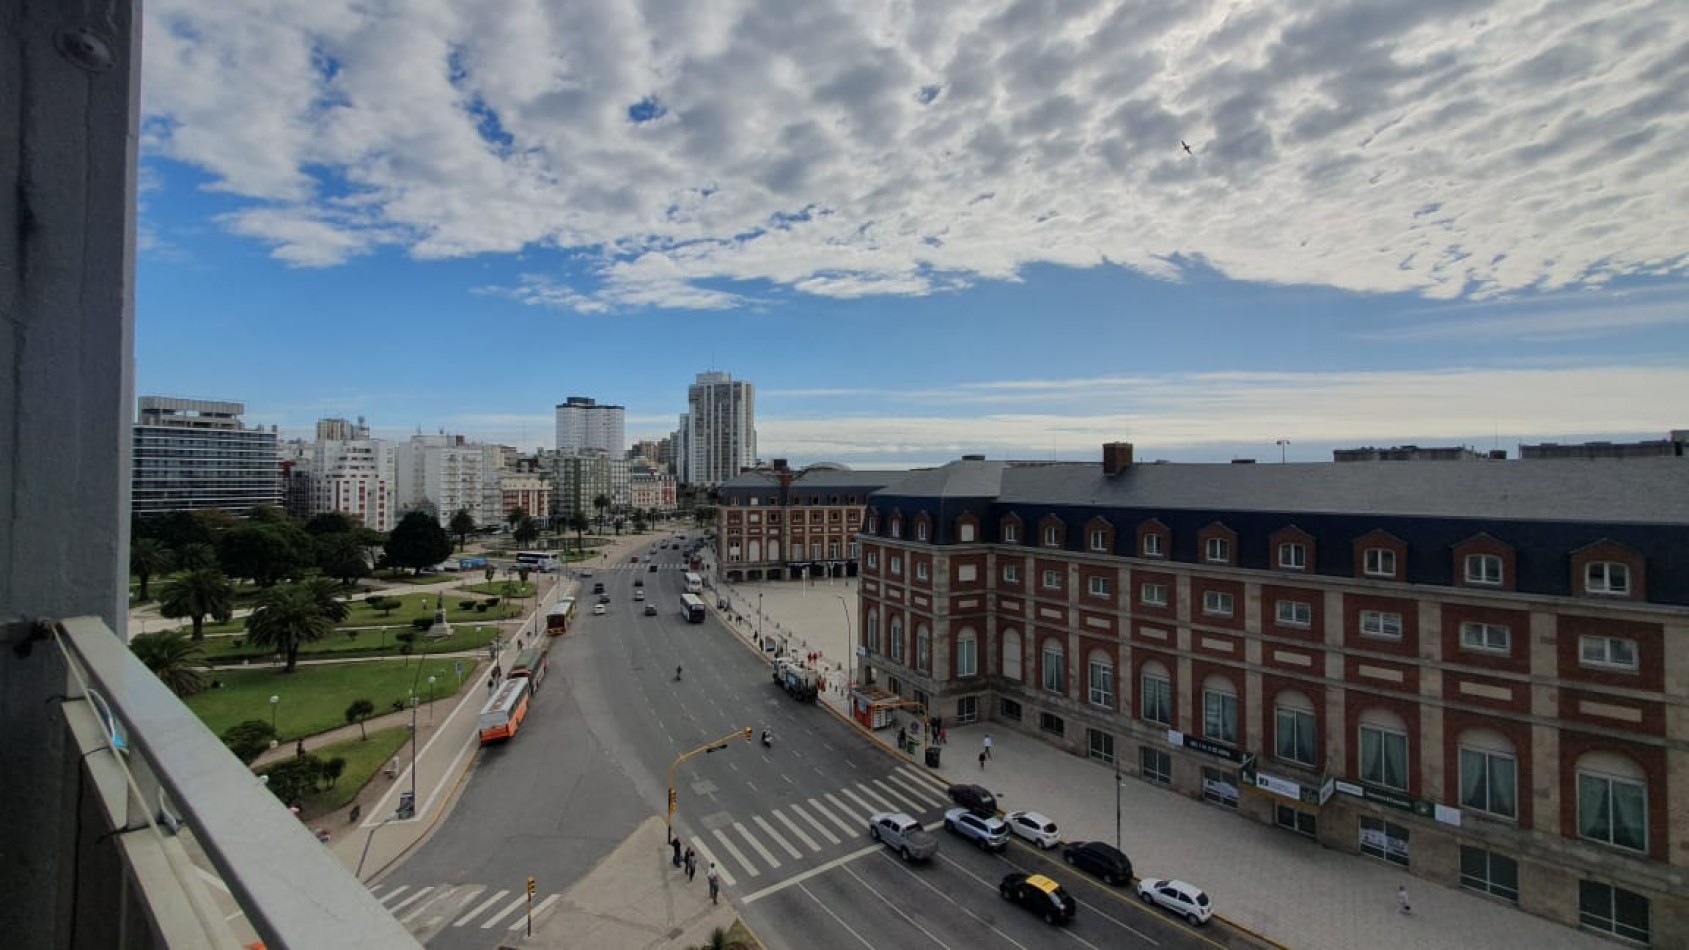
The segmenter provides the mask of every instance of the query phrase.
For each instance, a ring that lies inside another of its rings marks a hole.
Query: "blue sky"
[[[552,406],[573,394],[625,405],[632,439],[671,431],[694,373],[716,368],[756,383],[762,455],[867,467],[937,463],[967,451],[1016,458],[1097,458],[1101,441],[1130,439],[1146,457],[1217,461],[1235,457],[1327,459],[1332,446],[1654,438],[1689,424],[1688,158],[1689,27],[1670,3],[1538,6],[1446,0],[1422,4],[1039,2],[516,2],[463,11],[445,0],[359,3],[162,0],[147,5],[137,351],[138,391],[245,401],[250,420],[304,435],[319,416],[365,416],[381,435],[443,429],[530,448],[551,443]]]

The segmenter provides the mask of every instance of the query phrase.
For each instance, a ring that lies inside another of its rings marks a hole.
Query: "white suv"
[[[980,848],[988,850],[1001,850],[1006,847],[1008,836],[1008,827],[1001,819],[994,817],[983,817],[964,808],[952,808],[945,813],[944,821],[946,829],[955,834],[973,840]]]
[[[1137,887],[1138,894],[1144,902],[1157,904],[1185,918],[1193,925],[1205,924],[1213,914],[1212,900],[1200,889],[1180,880],[1145,878],[1140,881]]]
[[[1060,843],[1059,829],[1053,821],[1041,813],[1028,811],[1015,811],[1006,815],[1006,821],[1011,831],[1042,849],[1048,849]]]

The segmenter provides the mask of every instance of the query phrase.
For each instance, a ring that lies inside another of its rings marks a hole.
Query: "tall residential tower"
[[[625,409],[618,405],[598,405],[594,399],[580,396],[569,396],[565,403],[556,406],[556,449],[562,453],[573,454],[586,450],[600,450],[620,457],[625,449],[624,421]]]
[[[735,381],[725,372],[699,373],[688,391],[688,412],[683,416],[681,425],[685,450],[681,457],[681,481],[691,485],[715,485],[738,475],[742,469],[754,466],[757,455],[753,384],[747,381]]]

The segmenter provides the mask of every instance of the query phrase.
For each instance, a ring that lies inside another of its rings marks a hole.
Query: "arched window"
[[[1042,683],[1044,691],[1061,694],[1066,694],[1065,656],[1062,644],[1054,638],[1049,638],[1044,641],[1041,652],[1042,666]]]
[[[956,639],[956,674],[958,678],[978,676],[978,659],[977,636],[971,628],[962,628]]]
[[[1229,678],[1215,674],[1206,678],[1203,684],[1203,735],[1209,739],[1235,745],[1238,740],[1238,701],[1235,687]]]
[[[1308,697],[1297,691],[1285,691],[1278,694],[1275,701],[1274,734],[1276,757],[1287,762],[1311,768],[1317,767],[1318,758],[1317,717],[1314,705]]]
[[[1585,839],[1634,851],[1647,852],[1648,835],[1647,778],[1640,766],[1628,757],[1608,752],[1584,754],[1577,762],[1578,802],[1578,834]]]
[[[1500,733],[1486,729],[1474,729],[1463,733],[1459,738],[1459,764],[1460,800],[1464,807],[1511,820],[1518,818],[1517,775],[1517,759],[1513,743]]]
[[[1385,709],[1370,708],[1362,711],[1359,728],[1359,747],[1362,780],[1377,785],[1402,791],[1409,790],[1409,763],[1407,726],[1401,717]]]
[[[931,644],[930,631],[926,624],[922,623],[917,625],[916,634],[916,669],[925,672],[930,672],[931,666]]]
[[[1017,631],[1011,628],[1004,632],[1002,638],[1002,667],[1004,677],[1011,680],[1019,681],[1023,680],[1022,665],[1022,649],[1021,638]]]
[[[890,633],[890,651],[896,662],[902,664],[907,662],[904,648],[903,625],[900,617],[893,616],[890,621],[889,629]]]
[[[877,611],[870,611],[867,618],[868,635],[868,648],[870,653],[877,654],[881,653],[880,634],[880,619]]]
[[[1162,662],[1152,660],[1143,664],[1140,674],[1140,714],[1145,721],[1166,725],[1173,724],[1172,707],[1172,678],[1168,669]]]
[[[1115,681],[1113,660],[1106,651],[1098,649],[1092,651],[1088,658],[1088,699],[1091,705],[1113,710],[1115,703]]]

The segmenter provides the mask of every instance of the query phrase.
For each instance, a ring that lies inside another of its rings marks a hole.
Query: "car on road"
[[[597,615],[605,615],[607,612],[607,606],[603,603],[598,603],[593,606],[592,614]]]
[[[1012,832],[1042,849],[1048,849],[1060,843],[1059,829],[1053,821],[1041,813],[1030,811],[1014,811],[1005,816],[1005,820]]]
[[[634,580],[633,587],[640,588],[644,586],[644,582],[643,578],[637,578]]]
[[[633,595],[633,599],[636,601],[641,601],[645,600],[645,593],[643,589],[639,589],[635,588]]]
[[[970,784],[954,784],[947,789],[948,796],[954,803],[983,816],[995,816],[997,812],[997,804],[995,796],[988,790],[981,786]]]
[[[952,833],[971,840],[984,850],[1002,850],[1007,844],[1008,832],[1006,824],[1000,818],[983,816],[964,808],[953,808],[946,812],[944,818],[945,828]]]
[[[905,813],[880,812],[870,815],[868,830],[870,837],[885,844],[907,861],[930,859],[937,851],[939,842],[916,819]]]
[[[600,594],[598,598],[597,603],[601,605],[610,603],[610,598],[608,594]]]
[[[1070,844],[1063,852],[1064,860],[1070,865],[1098,876],[1107,883],[1118,886],[1131,882],[1133,871],[1131,860],[1123,853],[1107,843],[1093,841],[1087,842],[1082,841]]]
[[[647,616],[656,616],[658,612],[656,605],[648,602],[644,609],[644,614]]]
[[[578,574],[582,578],[589,578],[593,577],[593,572],[590,570],[583,570]]]
[[[648,565],[648,572],[654,573],[657,572],[659,565],[655,563]]]
[[[1211,899],[1201,889],[1181,880],[1171,879],[1145,878],[1137,885],[1137,893],[1145,903],[1156,904],[1186,918],[1193,925],[1205,924],[1211,917],[1213,912]]]
[[[1002,898],[1040,915],[1047,923],[1058,924],[1071,922],[1076,914],[1077,902],[1062,885],[1053,879],[1043,875],[1012,872],[1004,877],[999,886],[999,892]]]
[[[593,590],[593,594],[601,594],[605,592],[605,586],[603,582],[595,582]]]

